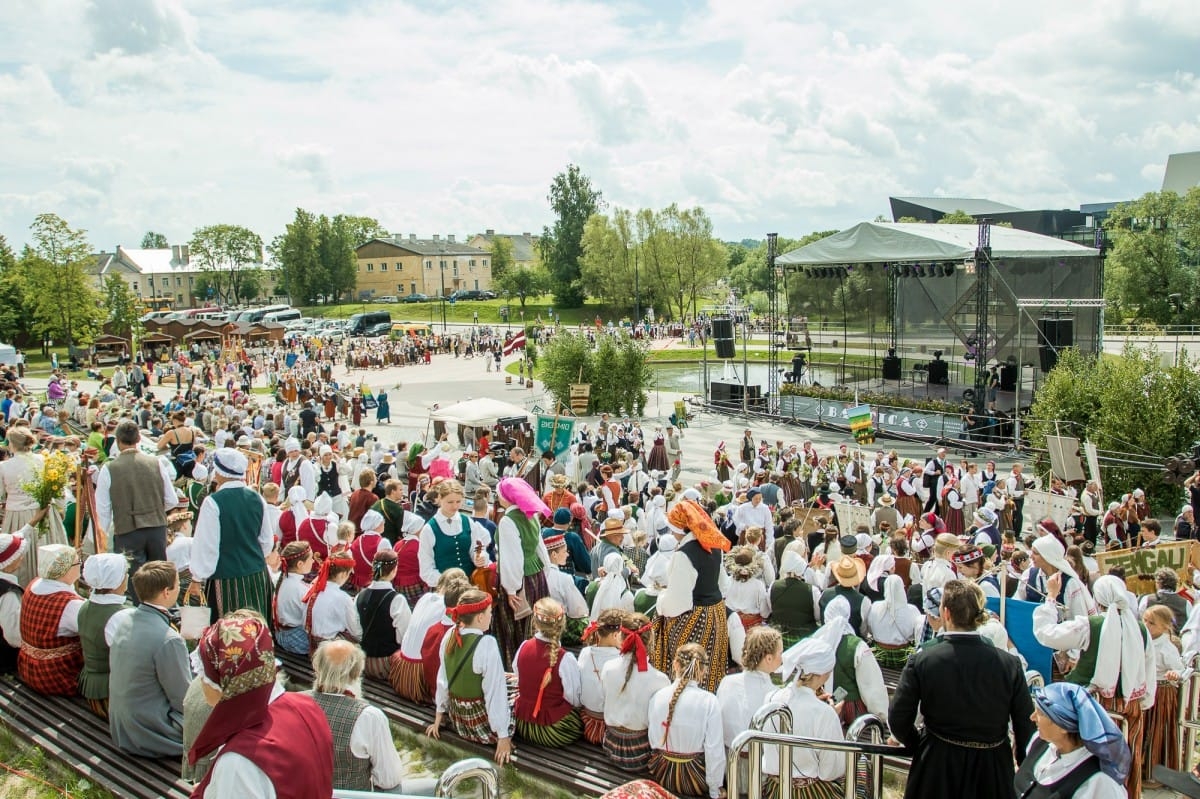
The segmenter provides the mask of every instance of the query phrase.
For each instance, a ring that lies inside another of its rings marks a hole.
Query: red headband
[[[344,552],[332,553],[323,563],[317,577],[312,584],[304,599],[305,603],[310,602],[324,590],[328,583],[328,575],[331,568],[336,567],[351,569],[355,568],[355,562],[352,556],[347,556]]]
[[[10,546],[0,553],[0,563],[6,562],[18,552],[23,543],[23,537],[19,535],[13,535]]]
[[[486,609],[492,605],[493,601],[490,595],[477,602],[468,604],[459,603],[456,607],[449,609],[449,615],[457,621],[463,616],[468,616],[476,614]]]
[[[649,623],[635,630],[622,626],[621,631],[625,636],[619,650],[620,655],[634,651],[639,673],[648,670],[648,659],[646,647],[642,636],[652,629],[653,624]]]
[[[303,544],[304,548],[290,556],[282,555],[281,556],[289,565],[301,561],[309,555],[312,554],[312,546],[307,542],[298,542]]]

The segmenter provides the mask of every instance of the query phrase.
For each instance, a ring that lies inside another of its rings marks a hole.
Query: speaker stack
[[[1050,372],[1057,363],[1059,349],[1073,346],[1073,318],[1043,318],[1038,320],[1038,336],[1040,367],[1042,372]]]
[[[902,374],[902,361],[900,357],[896,356],[885,356],[882,360],[882,378],[885,380],[893,380],[897,381],[901,380]]]
[[[733,329],[733,320],[729,318],[713,318],[712,323],[712,332],[717,358],[729,359],[736,358]]]

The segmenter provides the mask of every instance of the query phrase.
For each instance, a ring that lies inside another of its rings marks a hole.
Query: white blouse
[[[1156,680],[1161,681],[1166,679],[1165,675],[1169,671],[1174,671],[1180,673],[1184,672],[1184,661],[1178,649],[1167,634],[1163,634],[1153,639],[1151,647],[1155,654],[1156,672]]]
[[[472,654],[471,671],[483,677],[482,684],[490,728],[497,738],[508,738],[511,714],[508,701],[506,676],[498,645],[494,637],[484,635]],[[446,672],[446,661],[444,656],[440,663],[437,678],[435,700],[438,713],[444,713],[448,707],[449,697],[448,676]],[[471,635],[483,635],[481,630],[463,627],[461,634],[464,638],[464,645],[470,645],[465,639]],[[440,651],[445,652],[449,637],[455,633],[453,629],[447,631],[440,645]]]
[[[580,666],[573,653],[561,648],[558,655],[557,671],[562,684],[565,700],[573,706],[578,707],[580,703],[581,687],[581,681]],[[517,655],[513,660],[513,671],[517,684],[520,685],[520,677],[518,667],[519,656],[524,647],[529,644],[531,639],[526,639],[517,650]],[[548,640],[540,633],[535,633],[535,638],[544,641]],[[542,676],[538,675],[536,679],[540,682]]]
[[[608,662],[618,657],[619,653],[617,647],[601,646],[587,646],[581,650],[578,660],[581,676],[581,706],[594,713],[599,714],[605,710],[605,692],[601,680],[602,669]]]
[[[925,619],[922,611],[907,603],[893,615],[883,601],[872,604],[864,620],[864,634],[869,634],[876,642],[891,646],[908,644],[916,641],[922,631]]]
[[[725,593],[725,603],[727,611],[754,614],[767,618],[771,612],[771,607],[767,588],[762,579],[758,577],[743,581],[732,579]]]
[[[797,685],[789,685],[776,691],[769,696],[768,701],[784,703],[791,709],[794,735],[837,742],[844,740],[840,721],[837,713],[832,706],[818,698],[810,688]],[[845,774],[845,758],[841,753],[797,747],[792,749],[791,778],[812,778],[828,781],[842,779]],[[777,747],[768,745],[763,747],[762,762],[763,773],[779,776],[779,754]],[[767,728],[769,732],[778,732],[778,717],[774,716],[768,721]]]
[[[640,672],[635,665],[627,683],[625,679],[632,653],[609,660],[603,667],[601,677],[604,694],[604,718],[606,725],[632,730],[646,730],[648,725],[647,709],[651,698],[659,691],[671,684],[666,675],[649,665],[646,671]]]
[[[1039,784],[1046,785],[1059,781],[1090,755],[1087,749],[1083,747],[1061,756],[1051,743],[1036,763],[1034,769],[1034,777]],[[1073,794],[1074,799],[1124,799],[1127,795],[1125,788],[1101,771],[1084,782]]]
[[[283,583],[279,586],[276,605],[277,627],[301,627],[305,625],[306,606],[304,602],[304,598],[310,586],[304,582],[304,574],[288,574],[283,579]]]
[[[737,735],[749,729],[751,719],[756,711],[766,703],[766,697],[776,689],[769,675],[761,671],[754,670],[741,672],[724,677],[718,687],[716,695],[721,710],[725,745],[730,746]]]
[[[353,599],[337,585],[331,582],[316,598],[313,606],[311,636],[322,639],[332,639],[344,631],[359,640],[362,636],[362,625]]]
[[[675,687],[669,684],[654,694],[648,707],[648,737],[651,748],[679,754],[703,753],[710,798],[717,799],[724,781],[726,760],[720,707],[716,697],[690,680],[677,699],[669,730],[665,725]]]
[[[412,617],[401,641],[401,655],[410,660],[422,660],[421,648],[427,631],[435,624],[441,622],[445,617],[445,609],[444,598],[435,592],[431,592],[424,595],[419,599],[412,611]]]

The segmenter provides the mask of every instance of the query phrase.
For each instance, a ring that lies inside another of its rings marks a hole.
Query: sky
[[[554,221],[545,196],[554,175],[577,163],[610,205],[629,207],[702,206],[722,239],[762,238],[768,231],[796,237],[887,215],[890,194],[985,197],[1023,208],[1078,208],[1080,203],[1130,199],[1160,188],[1167,154],[1200,149],[1200,4],[1192,0],[1098,0],[1085,5],[1027,0],[982,4],[695,0],[644,2],[225,0],[7,0],[0,4],[0,231],[15,248],[27,241],[34,216],[52,211],[87,232],[95,250],[137,245],[147,229],[184,244],[198,226],[244,224],[268,241],[282,232],[296,209],[373,216],[390,232],[408,235],[537,232]]]

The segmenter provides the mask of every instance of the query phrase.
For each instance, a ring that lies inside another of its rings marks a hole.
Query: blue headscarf
[[[1033,691],[1033,698],[1039,709],[1054,723],[1068,732],[1078,735],[1086,749],[1098,759],[1102,771],[1117,782],[1123,785],[1130,770],[1132,757],[1130,749],[1119,729],[1096,699],[1081,686],[1070,683],[1058,682]]]

